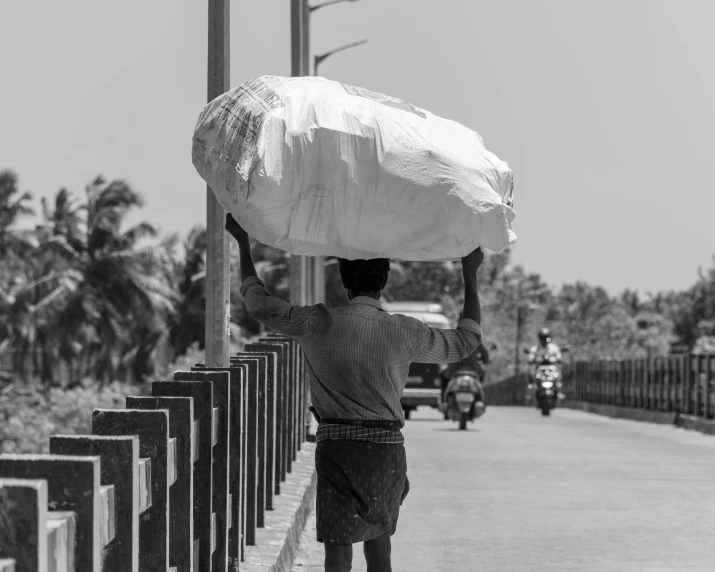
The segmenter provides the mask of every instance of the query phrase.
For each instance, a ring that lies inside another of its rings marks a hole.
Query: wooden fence
[[[125,409],[93,411],[91,436],[52,436],[49,455],[0,455],[0,572],[136,572],[140,571],[211,572],[240,570],[247,546],[256,544],[256,529],[264,526],[265,512],[271,509],[307,435],[307,390],[302,353],[295,342],[272,334],[250,345],[231,359],[229,369],[210,369],[199,364],[190,371],[175,373],[173,381],[153,382],[151,397],[127,397]]]

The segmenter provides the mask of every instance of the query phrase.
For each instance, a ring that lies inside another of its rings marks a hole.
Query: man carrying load
[[[350,306],[331,309],[322,304],[302,307],[294,306],[269,294],[256,273],[250,250],[249,236],[230,214],[226,217],[226,229],[238,242],[240,253],[241,291],[250,314],[267,326],[298,341],[305,355],[314,411],[319,423],[315,461],[318,478],[317,497],[317,540],[325,545],[325,571],[342,572],[352,570],[353,544],[363,542],[368,572],[391,572],[391,536],[395,533],[400,507],[409,490],[403,434],[404,418],[400,400],[411,363],[457,362],[475,352],[482,342],[481,315],[477,284],[477,271],[484,257],[480,247],[462,259],[465,301],[462,317],[456,329],[436,329],[403,315],[391,315],[382,310],[379,300],[388,278],[389,259],[340,260],[340,273]]]

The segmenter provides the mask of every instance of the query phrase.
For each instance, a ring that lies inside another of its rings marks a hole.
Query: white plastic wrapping
[[[407,260],[451,260],[464,256],[480,245],[497,252],[517,240],[510,227],[513,219],[513,176],[507,164],[485,149],[481,136],[472,130],[391,97],[317,77],[285,78],[265,75],[224,94],[207,105],[199,117],[193,139],[192,161],[223,207],[257,240],[293,254],[337,256],[350,259],[380,257]]]

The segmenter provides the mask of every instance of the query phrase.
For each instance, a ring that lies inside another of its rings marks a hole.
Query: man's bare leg
[[[353,552],[351,544],[337,544],[325,542],[325,562],[324,566],[325,572],[350,572],[352,567],[352,562]]]
[[[389,533],[382,536],[364,543],[364,552],[367,564],[367,572],[392,572],[391,563],[391,538]]]

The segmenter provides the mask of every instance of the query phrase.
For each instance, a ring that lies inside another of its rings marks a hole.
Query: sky
[[[319,72],[326,77],[395,96],[477,130],[491,150],[514,170],[517,244],[513,259],[554,286],[581,280],[601,285],[614,294],[627,288],[648,292],[685,288],[696,282],[699,267],[709,268],[715,254],[715,194],[710,170],[715,152],[715,36],[710,28],[715,15],[713,0],[358,0],[324,8],[312,14],[312,51],[318,54],[354,40],[368,39],[368,43],[325,59]],[[195,0],[1,0],[0,168],[11,168],[19,175],[21,188],[39,196],[51,196],[64,186],[80,194],[95,175],[125,179],[144,196],[147,205],[138,215],[166,231],[186,234],[192,226],[205,223],[206,188],[191,164],[191,136],[199,113],[206,101],[207,2]],[[231,86],[264,74],[290,75],[290,0],[231,1]]]

